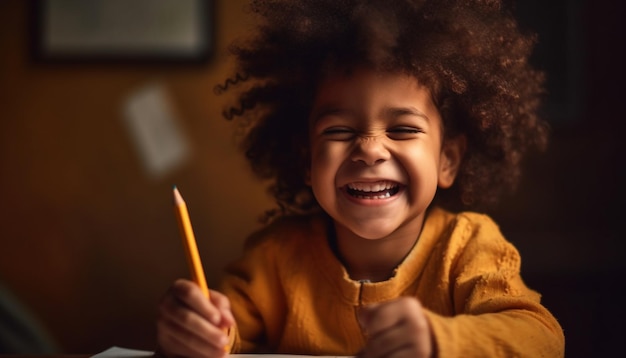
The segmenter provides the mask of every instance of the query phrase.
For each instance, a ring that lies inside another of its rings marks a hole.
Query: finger
[[[222,349],[228,341],[225,332],[179,300],[177,297],[171,295],[165,297],[160,305],[158,322],[165,335],[173,335],[180,340],[183,340]]]
[[[389,302],[373,304],[360,307],[358,311],[359,322],[364,332],[369,336],[373,335],[380,331],[382,331],[394,325],[397,318],[395,315],[390,316]],[[390,308],[394,308],[392,304]]]
[[[230,306],[230,302],[228,298],[223,294],[217,291],[210,291],[210,299],[213,304],[221,314],[221,320],[218,325],[223,328],[229,328],[235,324],[235,320],[232,314]]]
[[[403,351],[409,351],[411,347],[410,338],[402,332],[400,326],[393,326],[370,337],[369,338],[363,351],[360,357],[372,358],[385,357],[391,357],[402,356]],[[421,357],[418,355],[413,355],[414,358]]]
[[[380,332],[402,323],[412,321],[415,325],[415,330],[428,330],[428,325],[421,305],[417,299],[409,297],[402,297],[397,299],[373,305],[363,306],[361,320],[363,327],[369,335],[375,335]]]
[[[392,358],[409,357],[413,358],[432,357],[432,346],[428,332],[415,333],[411,329],[407,329],[407,325],[408,321],[404,321],[370,338],[359,357],[362,358],[380,358],[378,357]]]
[[[421,305],[417,299],[406,297],[367,307],[362,312],[363,329],[368,333],[368,340],[362,357],[402,357],[406,356],[415,357],[428,357],[432,351],[432,336],[428,322]]]
[[[226,353],[223,348],[219,348],[212,345],[207,345],[206,341],[186,330],[181,330],[175,323],[163,320],[158,322],[157,329],[158,334],[157,337],[160,347],[160,351],[169,357],[177,356],[192,357],[224,357]]]
[[[218,356],[225,352],[224,348],[227,343],[227,337],[224,333],[220,331],[204,336],[180,326],[176,322],[165,320],[161,320],[157,323],[158,341],[164,352],[171,354],[176,352],[176,355],[191,356],[200,356],[207,355]]]
[[[171,289],[174,296],[183,303],[195,311],[199,315],[203,317],[214,325],[219,325],[222,313],[220,311],[203,293],[199,286],[193,282],[185,279],[180,279],[175,281]]]

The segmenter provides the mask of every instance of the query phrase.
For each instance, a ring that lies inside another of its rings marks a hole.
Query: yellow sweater
[[[237,326],[231,333],[233,353],[264,352],[322,355],[355,355],[364,345],[364,339],[355,316],[355,310],[360,305],[388,300],[401,296],[417,297],[425,308],[434,333],[438,357],[562,357],[564,353],[564,337],[559,323],[540,303],[540,295],[526,286],[520,276],[520,258],[516,249],[504,239],[496,224],[487,216],[469,212],[454,214],[434,207],[428,215],[418,242],[396,271],[395,276],[384,282],[367,283],[351,280],[328,244],[328,221],[322,217],[302,217],[281,219],[251,237],[248,241],[242,258],[227,268],[222,290],[230,299]]]

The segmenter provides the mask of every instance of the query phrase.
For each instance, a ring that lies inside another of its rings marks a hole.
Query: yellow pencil
[[[175,185],[173,188],[174,201],[176,213],[180,230],[183,240],[192,280],[198,284],[206,297],[209,298],[209,292],[204,272],[198,251],[186,204]]]
[[[209,298],[209,291],[204,272],[190,220],[186,204],[176,186],[173,186],[173,192],[176,215],[183,240],[186,254],[192,278],[192,280],[198,284],[206,297]],[[224,352],[230,352],[230,346],[227,344],[224,348]],[[228,335],[228,330],[226,329],[223,331]]]

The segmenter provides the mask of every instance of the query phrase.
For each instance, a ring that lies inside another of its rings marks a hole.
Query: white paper
[[[179,120],[176,116],[172,107],[171,101],[162,85],[151,83],[131,94],[124,105],[124,116],[129,131],[134,142],[144,167],[149,175],[155,178],[161,177],[185,162],[189,154],[189,145],[180,127]]]
[[[102,352],[92,356],[94,358],[132,358],[147,357],[151,357],[155,354],[151,351],[148,351],[132,349],[125,348],[114,346]]]
[[[152,357],[154,353],[151,351],[137,350],[113,346],[113,347],[91,357],[94,358],[129,358]],[[326,358],[350,358],[347,356],[322,356],[300,355],[278,354],[230,354],[229,357],[244,358],[309,358],[313,357]]]

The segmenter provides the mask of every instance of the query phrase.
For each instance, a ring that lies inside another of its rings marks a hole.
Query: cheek
[[[326,160],[323,158],[326,158],[317,151],[315,151],[311,153],[310,173],[310,179],[312,183],[313,184],[319,181],[320,172],[323,167]]]
[[[341,161],[342,156],[341,154],[342,152],[340,146],[327,144],[325,145],[314,145],[312,149],[311,156],[311,168],[312,172],[322,172],[330,170],[332,168],[336,168]]]
[[[419,150],[407,150],[402,153],[401,161],[413,186],[418,185],[422,191],[427,188],[436,188],[438,175],[438,156],[434,155],[431,151]]]
[[[342,161],[341,151],[336,146],[324,145],[316,145],[318,146],[313,146],[311,154],[310,181],[311,186],[316,196],[323,195],[327,191],[334,193],[336,176]]]

